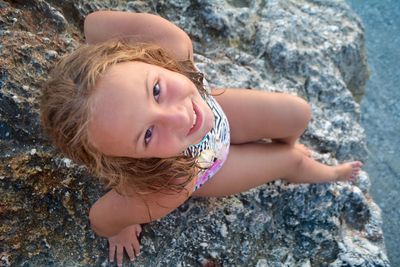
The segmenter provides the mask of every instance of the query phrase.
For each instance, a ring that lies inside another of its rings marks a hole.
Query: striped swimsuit
[[[230,132],[228,120],[222,109],[215,99],[210,95],[203,97],[214,114],[214,124],[212,129],[207,133],[199,144],[189,146],[185,151],[184,154],[188,156],[196,157],[197,165],[202,168],[199,173],[195,184],[194,191],[198,189],[220,169],[226,160],[229,151],[230,139]],[[206,89],[209,91],[209,87],[205,84]]]

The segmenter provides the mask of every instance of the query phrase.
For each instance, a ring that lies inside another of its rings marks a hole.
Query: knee
[[[180,42],[176,45],[180,45],[181,46],[177,48],[181,50],[183,55],[185,55],[186,53],[187,58],[185,58],[193,61],[193,45],[191,40],[187,33],[183,31],[181,31],[181,42]]]
[[[310,104],[301,98],[296,96],[295,105],[293,105],[293,124],[295,127],[299,132],[303,132],[307,127],[309,122],[310,122],[312,114],[312,112]]]

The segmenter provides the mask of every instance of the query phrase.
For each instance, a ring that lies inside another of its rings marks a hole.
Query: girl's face
[[[213,126],[213,113],[200,95],[194,84],[184,75],[153,65],[134,61],[121,63],[110,67],[102,76],[97,84],[92,100],[93,106],[92,116],[89,125],[89,138],[91,143],[106,155],[117,156],[124,156],[136,158],[158,157],[162,158],[180,155],[190,145],[198,143]]]

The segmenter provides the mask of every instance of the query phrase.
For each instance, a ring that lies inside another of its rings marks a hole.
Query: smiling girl
[[[116,257],[118,264],[122,264],[124,249],[132,261],[139,253],[139,243],[140,225],[162,217],[174,210],[192,196],[224,196],[241,192],[279,178],[296,183],[315,183],[354,179],[362,166],[361,162],[350,162],[334,166],[327,166],[312,159],[307,147],[296,143],[307,126],[311,116],[310,106],[301,98],[282,93],[272,93],[242,89],[211,89],[204,84],[203,75],[194,66],[191,39],[179,28],[162,18],[154,15],[106,11],[89,14],[85,21],[85,34],[87,43],[59,62],[44,87],[41,105],[43,127],[54,144],[73,160],[85,165],[111,189],[92,206],[89,215],[92,228],[98,235],[108,237],[110,248],[110,262]],[[270,143],[258,142],[269,137]]]

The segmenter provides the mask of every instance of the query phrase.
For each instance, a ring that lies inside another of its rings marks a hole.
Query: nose
[[[181,129],[187,129],[191,121],[187,108],[183,106],[171,105],[171,106],[161,109],[160,108],[158,116],[160,125],[161,124],[165,127],[169,129],[171,129],[175,131],[179,131]]]

